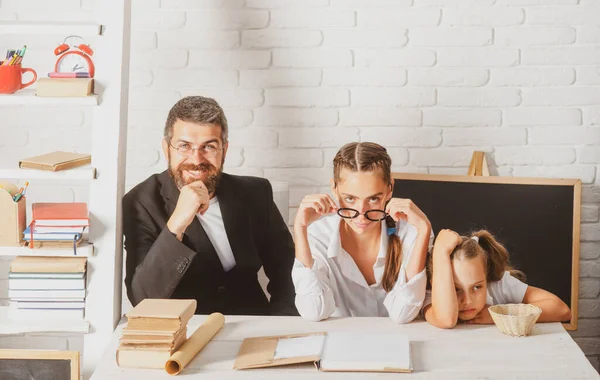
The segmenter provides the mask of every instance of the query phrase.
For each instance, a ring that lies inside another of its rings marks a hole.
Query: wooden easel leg
[[[490,174],[485,153],[481,151],[474,151],[472,157],[472,159],[470,163],[467,175],[472,176],[489,176]]]

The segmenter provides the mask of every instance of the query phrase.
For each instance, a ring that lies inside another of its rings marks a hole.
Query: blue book
[[[24,232],[24,240],[28,241],[32,239],[42,241],[70,241],[74,240],[76,241],[82,239],[83,228],[81,232],[61,232],[43,233],[35,232],[31,233],[31,226],[28,226]]]

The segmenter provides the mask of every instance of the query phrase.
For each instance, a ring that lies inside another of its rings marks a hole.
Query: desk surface
[[[226,316],[225,326],[183,371],[178,378],[237,379],[357,379],[373,378],[432,379],[463,379],[467,378],[492,379],[600,379],[598,374],[586,358],[581,350],[559,323],[537,324],[531,336],[518,338],[504,335],[493,325],[461,325],[451,330],[438,329],[423,321],[417,321],[404,325],[397,325],[388,318],[334,318],[320,322],[309,322],[297,317],[268,317]],[[242,341],[246,337],[325,331],[358,331],[370,332],[402,332],[408,335],[411,342],[411,353],[414,370],[412,374],[318,372],[313,365],[309,364],[240,371],[234,371],[232,367]],[[125,323],[121,323],[114,332],[110,344],[92,376],[91,380],[123,380],[136,379],[153,380],[174,378],[162,370],[118,368],[115,358],[118,341]],[[206,316],[194,316],[188,326],[188,336],[202,323]]]

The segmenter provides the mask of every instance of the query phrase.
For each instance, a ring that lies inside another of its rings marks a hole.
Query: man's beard
[[[184,177],[183,171],[201,171],[207,175],[204,179],[200,179],[205,185],[210,195],[215,192],[217,184],[222,172],[222,167],[218,169],[215,166],[208,162],[204,162],[197,165],[190,163],[181,163],[174,171],[171,166],[170,153],[169,155],[168,170],[169,174],[179,189],[198,180],[193,178],[186,180]]]

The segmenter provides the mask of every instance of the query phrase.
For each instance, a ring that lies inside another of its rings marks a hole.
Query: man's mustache
[[[216,171],[216,167],[213,165],[209,163],[205,163],[195,164],[186,163],[179,166],[178,170],[197,171],[201,171],[205,172]]]

